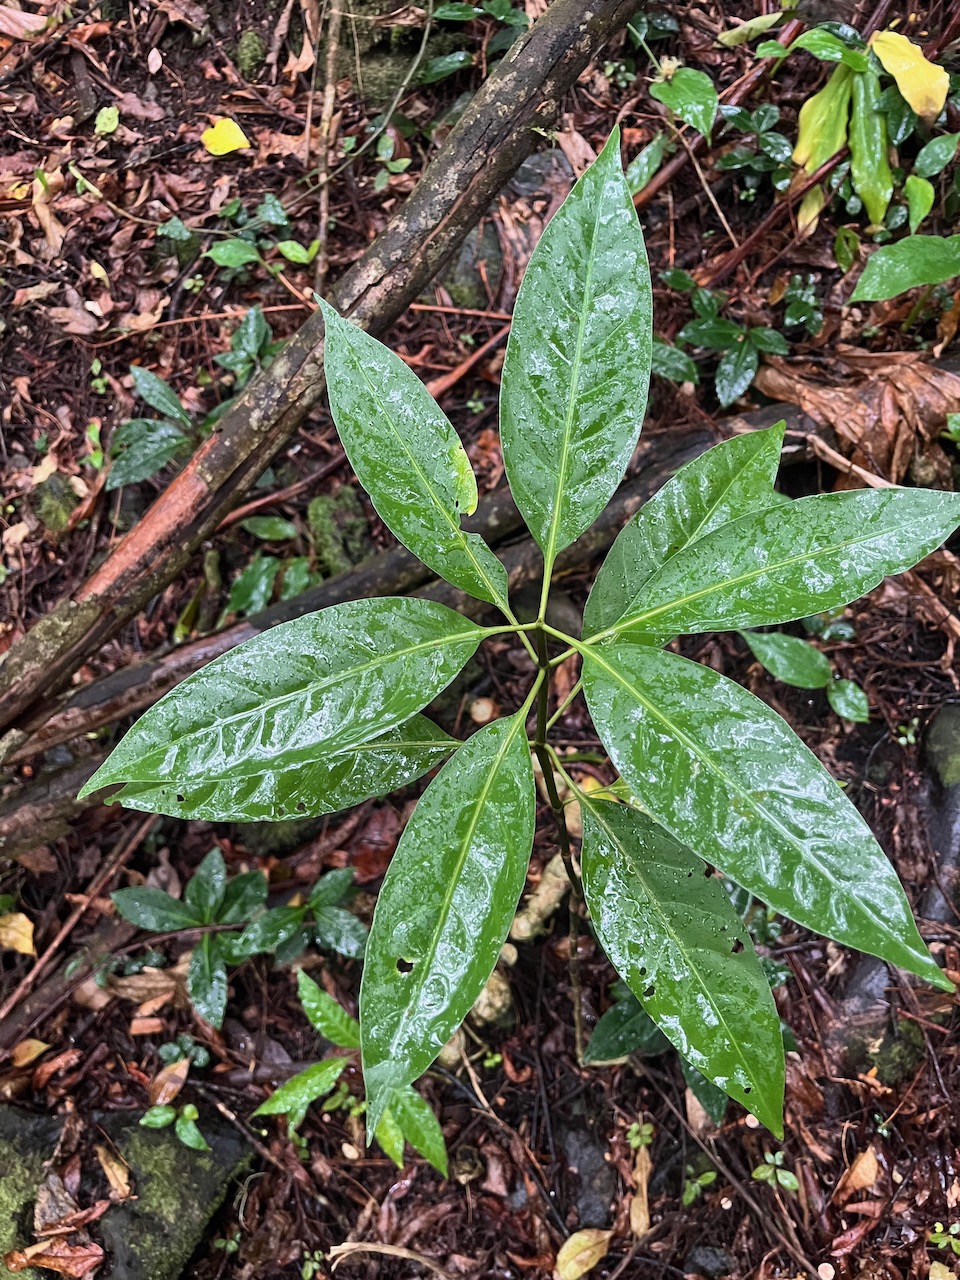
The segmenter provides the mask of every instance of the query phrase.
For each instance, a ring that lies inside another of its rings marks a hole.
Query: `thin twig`
[[[332,6],[328,22],[325,67],[325,80],[319,128],[319,150],[317,174],[320,185],[317,239],[319,248],[316,260],[314,286],[315,292],[321,295],[329,266],[330,184],[325,180],[329,170],[330,154],[335,141],[333,125],[336,102],[336,68],[343,14],[340,4],[336,2]]]

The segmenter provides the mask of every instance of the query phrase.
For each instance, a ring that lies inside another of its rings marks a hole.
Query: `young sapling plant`
[[[226,821],[255,821],[334,812],[411,783],[443,763],[424,791],[402,834],[381,890],[365,952],[359,1009],[368,1137],[454,1033],[490,976],[516,911],[534,838],[536,799],[532,752],[540,762],[574,890],[581,890],[597,937],[634,998],[686,1061],[781,1135],[785,1053],[780,1020],[759,956],[715,868],[779,913],[842,944],[868,952],[948,990],[952,986],[926,948],[891,864],[856,809],[810,751],[770,707],[721,674],[672,651],[675,636],[776,626],[844,605],[939,547],[960,522],[960,495],[913,489],[847,491],[788,500],[774,490],[784,424],[726,441],[685,466],[625,525],[599,572],[578,635],[555,628],[547,612],[556,557],[590,526],[615,492],[635,448],[643,419],[652,354],[652,294],[642,234],[621,166],[617,131],[545,229],[520,288],[502,375],[501,436],[506,475],[520,511],[544,556],[538,616],[522,623],[512,609],[507,572],[488,545],[460,524],[477,503],[477,484],[457,432],[400,358],[324,304],[326,371],[331,409],[351,465],[386,525],[433,571],[500,614],[484,626],[432,600],[402,597],[348,601],[276,627],[214,661],[170,692],[129,731],[84,790],[123,785],[115,797],[134,809]],[[421,714],[485,640],[515,635],[531,659],[529,685],[517,709],[457,743]],[[553,678],[560,655],[579,657],[583,694],[620,786],[600,793],[578,787],[554,746]],[[568,832],[556,776],[580,805],[583,835],[579,851]]]

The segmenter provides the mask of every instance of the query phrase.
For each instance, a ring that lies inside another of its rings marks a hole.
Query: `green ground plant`
[[[795,922],[952,989],[923,943],[892,865],[843,791],[779,716],[736,683],[672,650],[676,636],[775,626],[839,607],[936,549],[960,523],[960,495],[912,489],[848,491],[788,500],[773,489],[784,426],[734,438],[686,465],[623,529],[595,580],[579,635],[557,630],[547,614],[556,557],[590,526],[614,493],[632,457],[643,419],[652,355],[652,294],[643,238],[623,172],[617,131],[547,227],[527,268],[517,301],[502,376],[500,427],[504,462],[513,496],[545,560],[536,619],[521,623],[512,609],[506,570],[483,540],[460,525],[477,504],[477,483],[457,433],[411,370],[390,351],[324,304],[326,373],[333,415],[351,465],[384,522],[432,570],[503,617],[485,626],[429,599],[381,598],[344,602],[263,633],[187,679],[141,718],[85,787],[85,793],[120,784],[115,798],[134,809],[226,821],[252,821],[336,812],[414,781],[446,761],[426,787],[405,828],[380,892],[364,956],[358,1023],[369,1138],[432,1062],[467,1014],[493,970],[524,886],[537,808],[532,752],[540,762],[573,892],[582,892],[596,937],[640,1006],[687,1062],[776,1133],[782,1133],[784,1038],[770,986],[748,932],[714,868]],[[457,743],[421,714],[485,641],[508,636],[530,657],[529,687],[516,711]],[[578,788],[550,739],[567,702],[550,703],[557,662],[578,655],[587,707],[621,785],[607,795]],[[555,782],[558,775],[582,811],[582,846],[574,849]]]

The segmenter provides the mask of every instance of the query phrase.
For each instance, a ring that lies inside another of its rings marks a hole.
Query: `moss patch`
[[[266,54],[266,50],[262,39],[256,31],[249,29],[244,31],[240,37],[237,47],[237,66],[244,79],[250,80],[254,78],[264,64]]]
[[[3,1265],[2,1258],[12,1248],[21,1248],[32,1242],[32,1207],[39,1184],[43,1177],[43,1165],[53,1152],[62,1123],[53,1117],[38,1117],[11,1107],[0,1107],[0,1280],[38,1280],[39,1273],[32,1268],[13,1274]]]
[[[309,502],[307,520],[313,542],[318,571],[325,577],[332,577],[351,568],[365,558],[372,551],[366,517],[355,489],[344,485],[335,495],[320,495]]]

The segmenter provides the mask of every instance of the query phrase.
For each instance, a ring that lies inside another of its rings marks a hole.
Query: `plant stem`
[[[568,899],[568,934],[569,950],[568,963],[574,1018],[575,1048],[578,1063],[582,1063],[585,1042],[582,1009],[582,989],[578,951],[582,894],[580,878],[574,863],[563,804],[557,790],[551,751],[547,743],[547,734],[549,727],[549,674],[550,664],[545,631],[541,629],[537,631],[536,642],[542,681],[537,692],[537,726],[533,745],[542,769],[546,791],[557,830],[560,852],[571,887]]]
[[[582,680],[578,679],[568,695],[556,710],[554,714],[548,721],[546,726],[547,732],[555,725],[578,695],[582,686]]]

